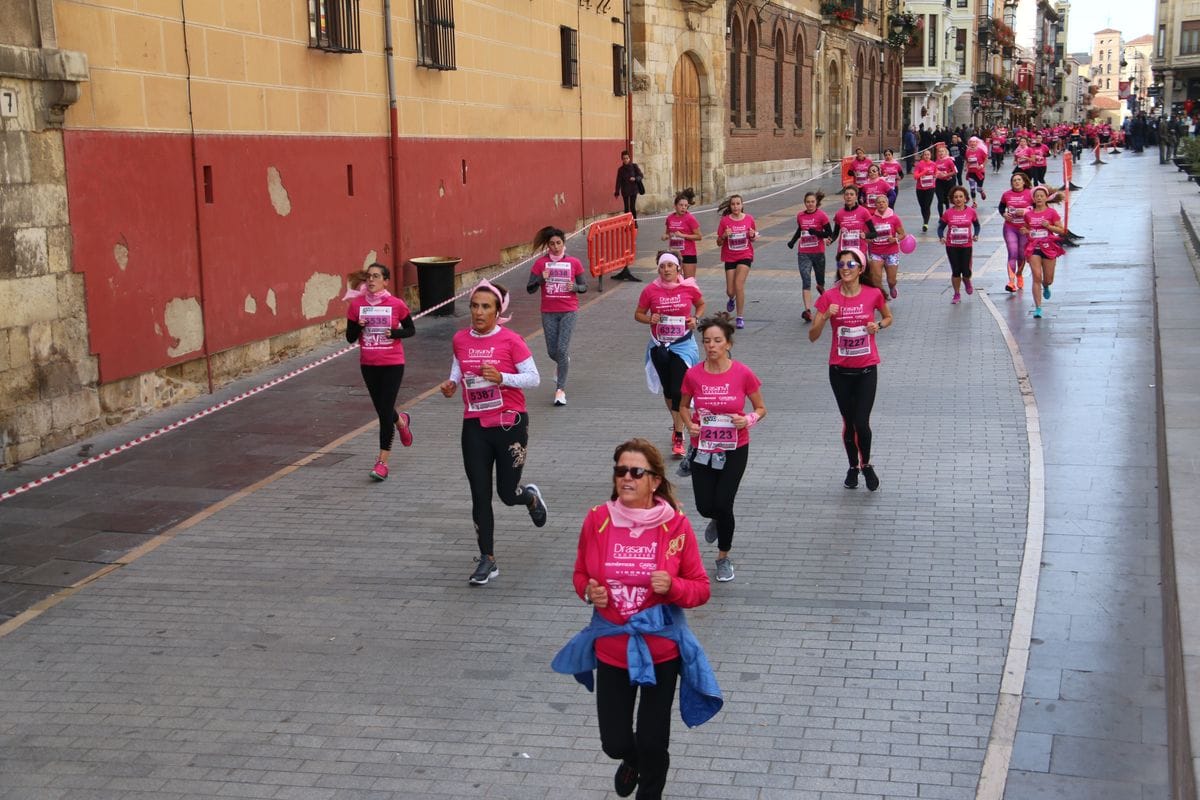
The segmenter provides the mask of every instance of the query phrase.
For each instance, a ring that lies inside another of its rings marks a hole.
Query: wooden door
[[[701,177],[701,140],[700,85],[698,70],[691,56],[685,52],[680,58],[674,70],[673,87],[674,102],[673,113],[673,145],[674,155],[672,188],[677,191],[690,187],[694,189],[698,199],[703,195]]]

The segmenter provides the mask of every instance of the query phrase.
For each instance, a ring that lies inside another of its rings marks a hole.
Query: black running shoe
[[[861,469],[867,490],[874,492],[879,488],[880,483],[879,479],[874,470],[873,466],[869,465],[865,465]]]
[[[639,776],[638,771],[627,763],[623,761],[618,767],[614,776],[614,787],[616,794],[620,797],[627,797],[631,795],[636,788]]]
[[[849,468],[844,481],[844,487],[848,489],[856,489],[858,486],[859,469],[855,468]]]
[[[543,527],[546,523],[547,519],[548,509],[539,488],[536,484],[527,484],[522,491],[528,502],[528,508],[531,519],[536,527]]]
[[[484,585],[488,583],[490,579],[497,577],[500,574],[494,559],[486,556],[481,556],[474,559],[477,563],[476,568],[468,580],[471,585]]]

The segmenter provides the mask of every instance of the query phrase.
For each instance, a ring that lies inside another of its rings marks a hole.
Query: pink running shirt
[[[732,361],[729,369],[719,375],[706,371],[705,362],[701,361],[687,371],[681,385],[681,394],[693,398],[692,421],[701,425],[701,437],[692,437],[692,446],[699,447],[701,438],[712,443],[713,449],[735,449],[747,445],[750,440],[749,428],[730,429],[732,423],[722,418],[732,414],[746,414],[745,406],[750,395],[759,390],[761,382],[749,368],[740,362]],[[734,447],[728,448],[720,446],[723,442],[728,443],[730,437],[734,437]],[[713,418],[710,426],[703,417]]]
[[[852,298],[842,295],[840,283],[824,293],[816,300],[815,308],[824,314],[833,303],[839,306],[839,314],[829,320],[832,332],[829,365],[857,368],[875,365],[881,362],[876,343],[876,337],[867,332],[866,325],[875,319],[875,311],[885,309],[886,303],[882,291],[862,284],[860,293]]]

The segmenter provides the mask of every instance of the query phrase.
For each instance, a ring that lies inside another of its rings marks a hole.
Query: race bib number
[[[557,295],[569,293],[573,277],[573,270],[570,264],[548,264],[544,269],[543,275],[546,282],[546,288],[547,294]]]
[[[466,375],[463,380],[468,409],[472,412],[481,412],[495,410],[502,407],[503,401],[499,385],[495,384],[481,376],[473,375]]]
[[[392,344],[390,338],[390,329],[392,313],[389,306],[364,306],[360,308],[359,323],[363,328],[361,341],[363,349],[377,349],[390,348]]]
[[[947,240],[950,245],[961,246],[966,246],[970,244],[970,228],[964,227],[951,227],[949,230],[949,235]]]
[[[837,330],[837,352],[840,357],[853,357],[869,355],[871,351],[869,335],[865,326],[839,326]]]
[[[662,315],[656,329],[656,340],[668,342],[673,342],[685,336],[687,332],[686,316],[670,316]]]
[[[897,184],[897,175],[893,173],[889,173],[883,176],[884,181],[891,187],[894,189]]]
[[[877,222],[875,225],[876,237],[875,242],[882,244],[886,244],[892,232],[892,226],[890,223],[882,222]]]
[[[818,239],[811,231],[803,230],[799,239],[799,247],[802,249],[812,249],[818,247]]]
[[[877,198],[881,196],[877,193],[868,193],[866,196],[866,202],[868,207],[875,208]]]
[[[672,234],[668,240],[668,245],[669,249],[682,250],[685,246],[686,240],[680,237],[673,235]]]
[[[1007,207],[1006,214],[1008,220],[1014,223],[1018,223],[1022,221],[1025,215],[1026,209],[1022,207],[1021,208]]]
[[[748,234],[743,231],[739,232],[730,232],[727,238],[727,246],[729,250],[734,251],[747,250],[749,245]]]
[[[1050,231],[1044,228],[1038,227],[1030,229],[1029,236],[1030,239],[1045,239],[1049,237]]]
[[[699,449],[705,451],[728,450],[736,449],[737,443],[737,431],[730,415],[709,414],[700,416]]]
[[[853,248],[860,248],[862,239],[862,231],[854,230],[843,231],[840,241],[840,249]]]
[[[931,174],[926,173],[919,177],[918,182],[919,187],[923,189],[931,189],[935,188],[936,182],[936,176]]]

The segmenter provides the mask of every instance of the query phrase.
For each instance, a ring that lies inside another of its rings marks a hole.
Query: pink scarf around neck
[[[647,529],[667,522],[674,518],[676,511],[667,500],[659,497],[651,508],[645,509],[633,508],[626,506],[619,501],[608,501],[606,505],[613,523],[618,527],[630,529],[632,535],[636,537]]]

